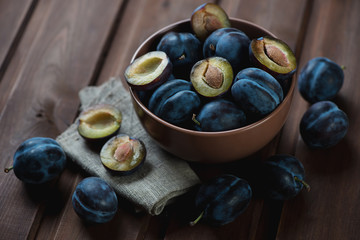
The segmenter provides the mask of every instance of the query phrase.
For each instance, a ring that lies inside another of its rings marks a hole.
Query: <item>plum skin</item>
[[[156,48],[157,51],[162,51],[166,53],[173,65],[173,71],[176,72],[186,71],[187,72],[191,69],[192,65],[202,58],[202,46],[200,42],[192,33],[186,32],[167,32],[161,39]]]
[[[191,121],[192,115],[200,108],[201,102],[200,98],[192,89],[192,84],[185,80],[179,79],[175,79],[166,82],[154,91],[149,101],[148,107],[150,111],[162,119],[174,125],[182,127],[186,127]]]
[[[223,174],[202,184],[197,192],[195,200],[195,204],[198,210],[202,211],[201,218],[203,220],[209,224],[215,226],[221,226],[229,223],[233,221],[246,210],[252,197],[252,190],[247,181],[234,175],[228,174]],[[198,219],[190,224],[194,225]]]
[[[34,137],[24,141],[17,149],[14,155],[14,160],[13,169],[15,174],[17,178],[24,182],[32,184],[41,184],[49,181],[59,176],[64,169],[66,165],[66,157],[65,153],[59,144],[53,139],[45,137]]]
[[[305,174],[304,166],[302,164],[297,158],[291,155],[285,154],[277,154],[272,156],[271,156],[262,163],[259,173],[260,175],[258,180],[260,181],[258,186],[260,186],[257,191],[266,198],[277,200],[287,200],[292,198],[299,194],[305,184],[307,188],[309,186],[304,182]]]
[[[272,112],[283,100],[283,92],[281,86],[277,80],[272,76],[268,73],[260,69],[256,68],[246,68],[239,72],[236,76],[233,84],[231,88],[231,93],[234,100],[245,112],[249,118],[252,118],[253,120],[257,120]]]
[[[223,131],[239,128],[246,124],[246,116],[244,112],[234,103],[228,100],[222,99],[218,99],[209,102],[202,107],[197,117],[197,121],[200,123],[199,130],[208,132]]]
[[[109,222],[115,215],[117,211],[118,207],[118,200],[116,195],[114,191],[105,181],[98,177],[89,177],[82,180],[77,186],[72,196],[72,202],[73,208],[78,216],[86,221],[93,223],[102,223]]]
[[[314,103],[319,101],[330,100],[334,98],[340,90],[343,84],[344,78],[344,73],[342,68],[337,64],[331,60],[327,58],[323,57],[318,57],[312,59],[308,61],[301,71],[299,76],[298,83],[298,87],[299,91],[304,99],[310,103]]]
[[[311,148],[318,149],[322,149],[329,148],[336,145],[338,142],[344,138],[348,130],[349,126],[349,121],[347,116],[345,112],[338,108],[336,104],[330,101],[322,101],[312,104],[309,109],[304,113],[299,125],[300,131],[301,136],[304,142]]]
[[[205,58],[216,56],[222,57],[228,60],[232,67],[235,73],[244,68],[249,66],[249,46],[251,42],[249,38],[245,33],[240,30],[233,28],[222,28],[213,32],[205,41],[203,47],[203,54]]]

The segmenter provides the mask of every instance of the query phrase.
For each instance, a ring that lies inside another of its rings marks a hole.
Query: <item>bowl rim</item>
[[[261,125],[270,120],[273,116],[278,114],[287,104],[287,102],[292,100],[292,95],[293,95],[296,83],[296,79],[295,76],[292,76],[291,84],[288,90],[286,95],[283,100],[271,113],[267,115],[263,118],[257,121],[239,128],[224,131],[210,132],[200,131],[183,128],[172,124],[160,118],[150,111],[140,100],[137,95],[129,85],[129,91],[132,97],[136,103],[141,109],[143,111],[154,120],[177,132],[182,132],[187,134],[196,136],[217,137],[220,135],[233,135],[250,130],[257,127],[259,125]],[[131,59],[130,63],[134,61],[136,56],[137,56],[143,47],[156,37],[165,32],[168,31],[178,25],[183,24],[190,21],[190,19],[184,19],[168,25],[160,29],[146,38],[146,39],[137,49],[133,55]],[[240,22],[244,24],[250,25],[253,27],[258,28],[267,33],[271,36],[276,37],[275,35],[268,30],[256,24],[246,20],[231,17],[230,20]]]

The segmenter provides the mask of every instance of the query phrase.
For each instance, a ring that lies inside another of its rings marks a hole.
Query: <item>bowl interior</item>
[[[211,162],[226,162],[236,160],[247,156],[259,150],[267,144],[278,133],[285,122],[290,107],[295,84],[293,79],[283,101],[275,110],[264,118],[258,121],[241,128],[219,132],[203,132],[182,128],[171,124],[159,118],[147,109],[145,105],[140,100],[137,94],[130,88],[130,91],[135,109],[142,124],[151,137],[164,149],[180,157],[190,161]],[[170,31],[183,32],[191,32],[190,20],[183,20],[165,27],[154,33],[141,44],[134,54],[131,61],[148,52],[156,49],[156,45],[164,34]],[[231,18],[232,27],[237,28],[243,31],[252,39],[268,35],[268,36],[277,37],[275,35],[263,28],[250,22],[243,20]],[[233,146],[237,141],[243,144],[242,148]]]

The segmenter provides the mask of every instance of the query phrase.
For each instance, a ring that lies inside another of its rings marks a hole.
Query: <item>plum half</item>
[[[250,60],[255,66],[259,68],[264,70],[272,75],[279,81],[283,88],[287,88],[289,84],[289,80],[293,75],[296,71],[297,65],[296,59],[294,54],[290,47],[283,41],[279,39],[267,36],[254,39],[251,41],[249,50]]]
[[[78,125],[78,131],[81,136],[88,140],[102,140],[107,139],[117,133],[121,126],[122,120],[122,114],[120,110],[113,106],[109,104],[98,104],[90,107],[81,112],[79,116]]]
[[[157,87],[169,79],[170,75],[171,75],[173,66],[168,56],[165,52],[161,51],[151,51],[139,57],[132,62],[126,69],[124,75],[127,82],[129,86],[136,90],[149,90],[153,89]]]
[[[204,3],[198,7],[194,10],[191,16],[191,25],[194,32],[197,37],[202,41],[203,41],[214,31],[221,28],[226,28],[231,26],[228,16],[224,10],[218,5],[213,3]]]
[[[232,84],[233,80],[233,71],[231,66],[229,62],[225,58],[219,57],[210,57],[205,59],[198,61],[193,67],[190,74],[190,79],[193,86],[196,91],[201,95],[205,97],[214,97],[222,95],[228,91]]]
[[[146,148],[144,144],[141,140],[131,137],[125,134],[120,134],[110,139],[105,143],[100,152],[100,158],[103,165],[108,169],[120,175],[127,175],[132,173],[139,169],[143,164],[145,160],[146,156]]]

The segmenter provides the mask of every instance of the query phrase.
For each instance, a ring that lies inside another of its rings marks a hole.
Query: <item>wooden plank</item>
[[[359,161],[360,153],[358,134],[360,130],[359,126],[360,118],[358,107],[360,103],[360,88],[357,71],[358,53],[360,49],[358,42],[360,38],[360,28],[358,24],[359,20],[360,2],[348,0],[340,2],[331,0],[324,1],[316,0],[314,3],[302,53],[300,67],[304,66],[307,61],[314,57],[325,56],[342,65],[346,66],[344,84],[340,92],[333,101],[348,114],[350,122],[350,128],[344,140],[334,147],[326,150],[310,150],[297,134],[298,125],[303,114],[309,106],[298,93],[295,97],[296,103],[294,108],[296,117],[289,124],[288,129],[293,129],[293,135],[297,135],[297,141],[293,142],[297,158],[303,162],[307,175],[307,180],[311,186],[311,192],[302,192],[298,197],[285,203],[278,232],[278,239],[358,239],[360,232],[358,227],[360,222],[360,208],[358,203],[359,191],[359,178],[360,165]]]
[[[11,54],[14,50],[18,42],[19,41],[34,7],[35,7],[37,1],[33,0],[34,1],[0,1],[0,58],[0,79],[3,74],[5,69],[11,58]]]
[[[123,76],[123,72],[129,63],[132,56],[139,44],[154,32],[170,23],[190,17],[191,12],[196,7],[203,3],[197,0],[189,2],[185,4],[180,1],[165,1],[133,0],[123,5],[118,18],[119,23],[114,38],[110,47],[107,52],[105,61],[96,84],[100,84],[110,79],[110,77]],[[84,226],[79,218],[74,213],[69,199],[65,205],[63,210],[57,218],[58,226],[52,231],[54,238],[65,239],[71,239],[76,238],[83,239],[87,239],[100,234],[103,238],[122,239],[161,239],[165,233],[168,219],[166,210],[161,216],[153,217],[144,213],[135,214],[131,209],[131,205],[124,201],[119,206],[119,212],[110,223],[99,226]],[[46,236],[49,227],[42,227],[38,236]],[[42,224],[46,224],[44,220]]]
[[[0,123],[0,130],[3,136],[0,140],[0,144],[2,148],[0,161],[3,168],[12,164],[12,156],[17,146],[24,140],[30,137],[39,136],[55,137],[71,123],[76,115],[79,102],[77,94],[80,88],[88,85],[91,81],[100,62],[102,54],[122,0],[110,0],[105,4],[95,0],[83,0],[45,1],[39,1],[29,22],[22,38],[4,75],[0,89],[0,95],[5,96],[0,103],[1,114]],[[61,206],[61,202],[68,199],[70,194],[69,187],[59,186],[55,183],[37,188],[26,186],[17,179],[13,173],[0,175],[0,206],[4,206],[0,214],[0,239],[22,239],[34,237],[41,219],[45,204],[57,207]],[[66,170],[59,182],[74,183],[77,173],[73,173]],[[51,205],[53,199],[50,195],[55,192],[60,196],[56,205]],[[66,192],[58,192],[58,188]]]
[[[282,206],[280,202],[266,201],[255,197],[250,204],[249,209],[231,224],[218,228],[212,228],[200,223],[200,224],[193,227],[189,227],[179,220],[177,220],[181,209],[173,215],[167,232],[166,239],[184,239],[182,238],[192,239],[273,239],[276,235],[277,224],[280,216],[279,214]],[[255,23],[269,30],[289,44],[291,48],[295,51],[298,45],[298,38],[302,31],[303,17],[306,10],[306,2],[302,1],[291,1],[293,2],[275,0],[273,1],[232,1],[221,1],[220,4],[230,16],[244,19]],[[214,166],[217,171],[233,173],[246,179],[250,171],[247,172],[246,169],[255,169],[257,165],[256,161],[260,161],[276,152],[279,137],[276,137],[270,144],[260,151],[252,156],[236,163],[219,166]],[[208,176],[209,166],[204,166],[205,179],[211,175],[215,176],[218,172],[214,172]]]

